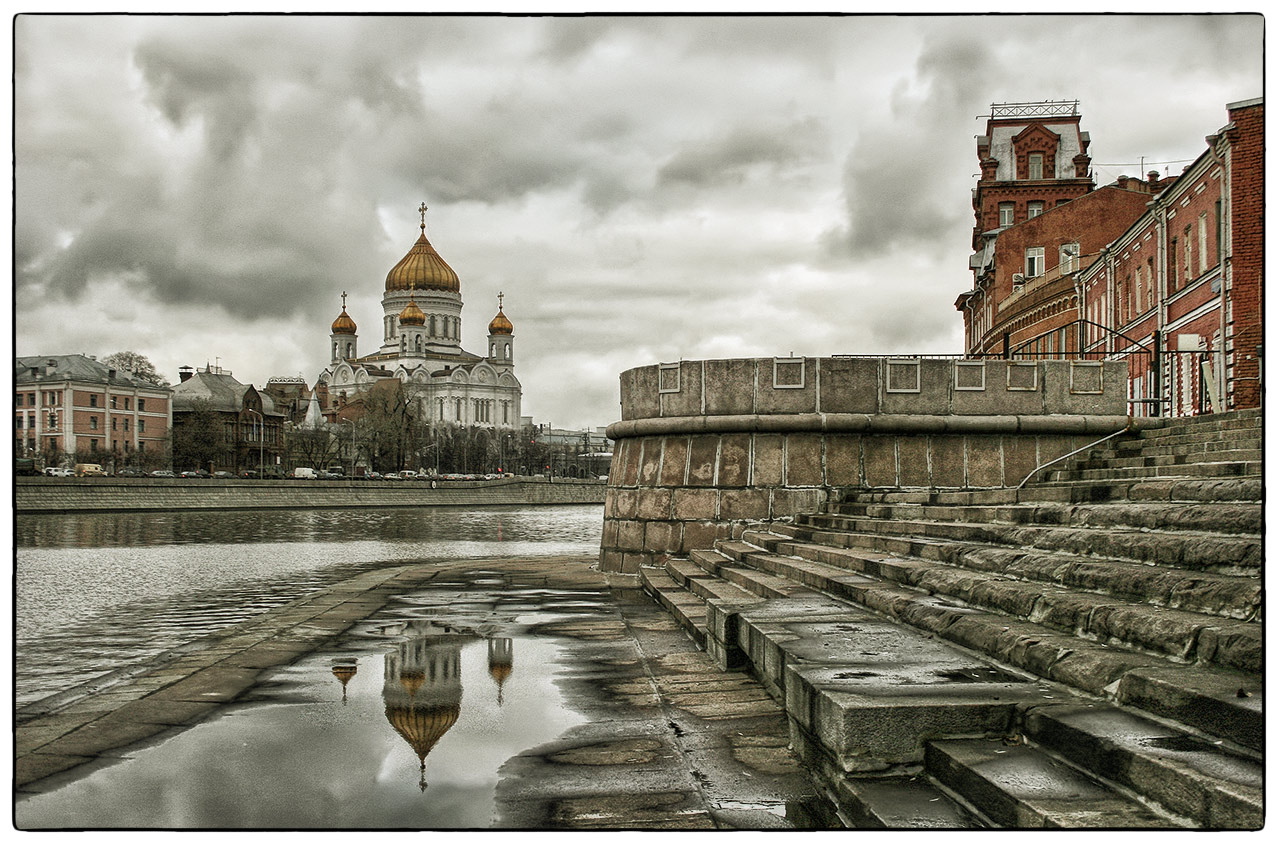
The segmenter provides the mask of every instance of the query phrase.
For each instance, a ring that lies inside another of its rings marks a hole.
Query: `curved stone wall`
[[[748,522],[788,518],[820,509],[831,496],[849,488],[979,488],[1014,486],[1038,466],[1127,426],[1125,362],[1084,363],[885,358],[764,359],[685,362],[636,368],[622,374],[622,420],[609,427],[608,436],[616,441],[605,503],[601,564],[605,570],[632,572],[667,555],[712,547],[715,540],[737,536]]]

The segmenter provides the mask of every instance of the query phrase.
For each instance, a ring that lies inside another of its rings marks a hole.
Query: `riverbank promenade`
[[[157,657],[107,681],[92,681],[21,709],[16,714],[15,747],[18,826],[24,827],[24,801],[55,798],[63,787],[98,771],[118,780],[134,776],[126,765],[144,766],[149,751],[187,730],[197,730],[254,697],[255,689],[281,669],[334,642],[405,596],[468,584],[468,595],[486,588],[558,595],[578,609],[539,624],[536,633],[565,643],[566,674],[557,681],[570,705],[586,720],[549,743],[525,749],[501,766],[491,826],[521,829],[571,828],[638,829],[790,828],[823,824],[821,802],[806,773],[790,751],[785,713],[760,685],[744,672],[721,672],[664,611],[643,595],[634,576],[601,573],[592,557],[547,556],[391,566],[370,570]],[[69,805],[65,816],[69,826],[86,825]],[[245,823],[230,813],[217,826],[238,827]],[[250,767],[239,773],[250,780],[256,772]]]

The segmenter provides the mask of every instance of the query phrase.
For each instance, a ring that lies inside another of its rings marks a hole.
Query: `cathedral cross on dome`
[[[428,209],[427,205],[423,202],[420,206],[418,210],[421,217],[421,227],[424,232],[425,226],[425,216]]]
[[[504,292],[499,292],[499,311],[501,311],[503,307]]]
[[[342,301],[342,308],[344,312],[347,298],[347,294],[344,290],[341,295]]]

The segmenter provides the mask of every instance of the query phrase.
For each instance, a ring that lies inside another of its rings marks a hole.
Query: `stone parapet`
[[[816,511],[848,490],[917,488],[976,489],[1015,486],[1038,467],[1135,423],[1126,414],[1126,363],[1106,361],[1102,364],[1061,361],[967,361],[909,358],[768,358],[755,360],[687,361],[632,369],[621,375],[623,419],[607,428],[615,444],[605,503],[601,564],[605,570],[630,572],[668,556],[711,547],[716,539],[738,538],[749,522],[783,520]],[[1157,426],[1160,420],[1143,420],[1137,424]]]

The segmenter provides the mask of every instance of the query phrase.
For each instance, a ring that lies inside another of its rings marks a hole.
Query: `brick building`
[[[84,355],[24,356],[15,359],[15,456],[36,458],[46,466],[69,464],[74,460],[101,463],[118,469],[126,465],[149,467],[167,465],[166,449],[171,422],[171,390],[142,380]]]
[[[231,372],[220,367],[207,365],[201,370],[183,366],[179,371],[180,383],[173,389],[173,411],[175,427],[185,424],[201,411],[214,414],[221,431],[221,442],[216,450],[196,461],[187,457],[180,460],[175,447],[174,463],[177,470],[199,469],[235,472],[280,467],[284,452],[283,430],[285,418],[269,395],[235,379]]]
[[[1208,138],[1208,150],[1176,178],[1121,179],[1096,191],[1079,177],[1087,155],[1074,155],[1075,172],[1059,180],[1064,140],[1076,137],[1085,152],[1088,135],[1077,131],[1077,103],[994,105],[987,136],[977,140],[983,176],[974,191],[973,288],[959,296],[955,304],[965,320],[965,353],[972,357],[1129,357],[1131,411],[1138,414],[1167,412],[1179,415],[1260,405],[1260,387],[1263,196],[1263,99],[1228,105],[1230,124]],[[1052,172],[1030,155],[1051,157],[1048,131],[1062,138]],[[1071,123],[1054,114],[1069,106]],[[1015,110],[1020,124],[1001,116]]]
[[[1084,351],[1092,356],[1132,353],[1130,395],[1136,413],[1143,414],[1166,407],[1169,416],[1261,406],[1261,386],[1263,262],[1264,114],[1263,98],[1228,104],[1229,123],[1207,138],[1207,149],[1154,199],[1143,214],[1078,275],[1082,316],[1091,324],[1085,325]],[[1160,367],[1153,367],[1153,350],[1157,349]]]

